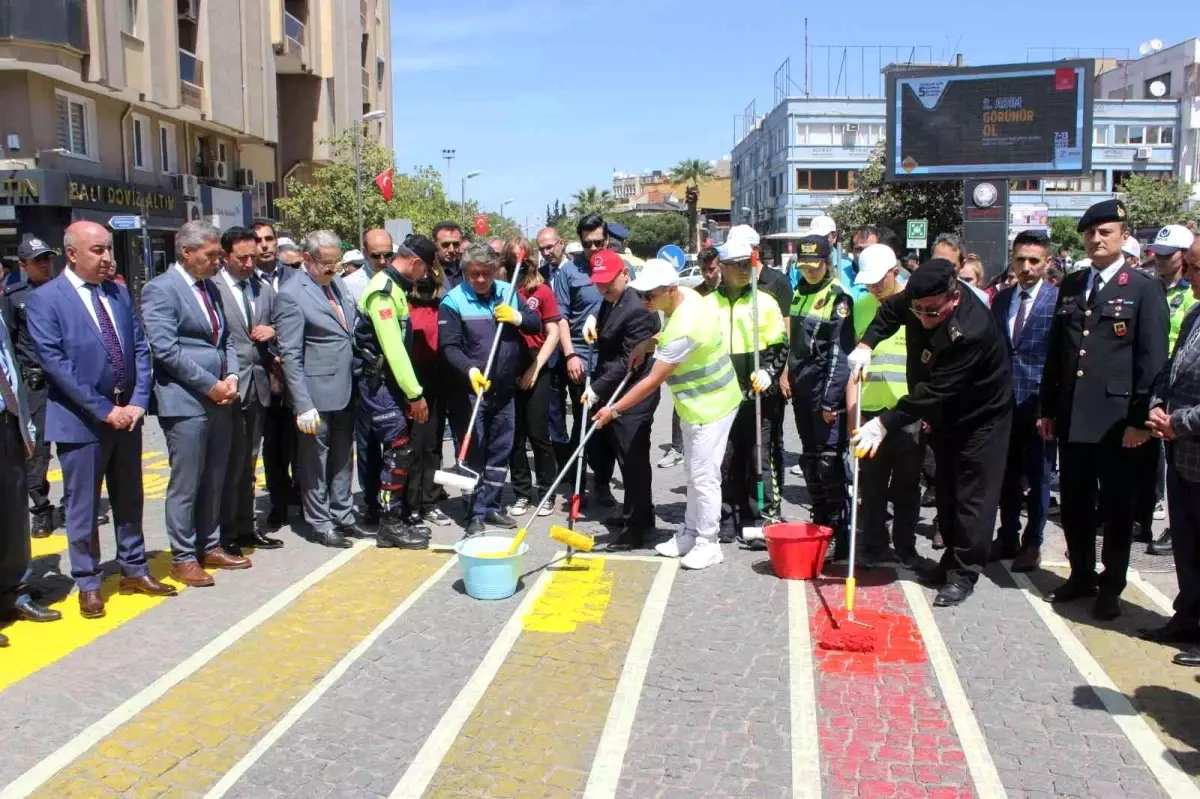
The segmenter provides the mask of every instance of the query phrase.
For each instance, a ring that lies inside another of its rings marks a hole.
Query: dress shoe
[[[235,556],[225,551],[222,547],[218,546],[211,551],[204,554],[202,560],[202,565],[207,568],[214,568],[226,570],[241,570],[251,568],[252,564],[250,560],[243,556]]]
[[[902,548],[897,550],[897,556],[905,567],[910,569],[914,569],[920,564],[922,559],[915,549]]]
[[[191,587],[208,587],[214,585],[214,579],[203,570],[197,562],[193,560],[173,563],[169,573],[171,578],[178,582]]]
[[[486,527],[483,517],[478,517],[471,520],[466,527],[463,538],[467,538],[481,534],[485,531]]]
[[[606,545],[605,550],[608,552],[626,552],[634,550],[638,550],[646,548],[645,541],[645,534],[641,532],[625,530],[614,540]]]
[[[104,617],[106,613],[104,602],[100,595],[99,591],[80,591],[78,600],[79,602],[81,617],[89,619],[95,619]]]
[[[235,542],[222,542],[221,547],[226,553],[234,557],[244,557],[244,553],[241,547],[241,545]]]
[[[288,519],[286,508],[273,507],[267,516],[266,523],[267,529],[276,530],[287,524]]]
[[[1174,618],[1165,625],[1155,628],[1139,628],[1138,637],[1144,640],[1156,643],[1168,644],[1179,643],[1200,643],[1200,626],[1195,622],[1178,622]]]
[[[430,537],[420,534],[417,529],[404,524],[388,525],[382,522],[377,537],[377,548],[396,548],[408,550],[423,550],[428,548],[430,543]]]
[[[1012,560],[1016,558],[1019,553],[1019,547],[1015,544],[1008,544],[998,538],[992,541],[989,556],[989,562],[998,562],[1004,560]]]
[[[484,522],[491,527],[496,527],[504,529],[516,529],[518,525],[516,521],[506,514],[495,512],[489,512],[484,518]]]
[[[944,587],[947,583],[948,577],[946,567],[939,562],[932,565],[920,572],[919,577],[919,581],[931,587]]]
[[[313,541],[327,547],[345,549],[353,547],[353,543],[342,535],[338,530],[332,529],[322,531],[314,531],[312,538]]]
[[[1031,572],[1040,567],[1041,561],[1040,547],[1034,546],[1029,546],[1021,549],[1015,558],[1014,558],[1010,567],[1013,572],[1020,573]]]
[[[381,512],[379,508],[373,507],[367,507],[364,511],[360,518],[359,522],[363,527],[372,528],[376,528],[380,525],[381,519]]]
[[[33,601],[28,594],[19,596],[13,606],[13,617],[19,620],[43,623],[60,620],[62,616],[60,611],[43,606]]]
[[[1200,667],[1200,646],[1181,653],[1177,654],[1172,658],[1172,662],[1178,665],[1192,667]]]
[[[366,529],[357,521],[353,521],[337,525],[336,530],[338,533],[347,538],[353,538],[362,539],[370,537],[371,533]]]
[[[974,587],[970,582],[962,581],[955,581],[944,586],[936,596],[933,605],[937,607],[949,607],[961,604],[973,593]]]
[[[1096,585],[1087,583],[1068,581],[1045,596],[1046,600],[1054,605],[1097,596],[1097,591]]]
[[[1101,621],[1113,621],[1121,615],[1121,610],[1117,597],[1107,594],[1101,594],[1097,598],[1092,610],[1092,617]]]
[[[1173,545],[1171,532],[1168,528],[1159,538],[1151,542],[1147,547],[1147,553],[1152,555],[1163,556],[1168,556],[1173,554]]]
[[[255,530],[243,535],[237,539],[237,545],[242,548],[269,549],[278,549],[284,547],[284,541],[270,537],[260,530]]]
[[[34,538],[45,538],[51,535],[55,529],[55,511],[51,508],[41,512],[34,513],[31,518],[31,536]]]
[[[175,596],[178,591],[173,587],[162,583],[147,575],[136,577],[122,577],[119,584],[119,590],[121,594],[141,594],[158,597]]]

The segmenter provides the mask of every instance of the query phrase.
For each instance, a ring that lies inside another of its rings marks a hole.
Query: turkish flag
[[[1055,89],[1059,91],[1068,90],[1074,90],[1076,87],[1076,71],[1072,68],[1061,68],[1055,70]]]
[[[474,228],[476,235],[483,236],[488,234],[489,226],[488,218],[485,214],[474,215]]]
[[[375,177],[374,181],[378,187],[385,201],[391,202],[393,194],[393,168],[389,168]]]

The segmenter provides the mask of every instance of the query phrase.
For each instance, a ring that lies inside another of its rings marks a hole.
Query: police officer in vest
[[[24,279],[4,286],[5,303],[11,310],[11,316],[6,316],[26,390],[29,410],[36,429],[35,453],[26,463],[27,489],[31,506],[31,535],[36,538],[48,537],[56,527],[54,507],[49,498],[50,485],[46,476],[50,460],[50,444],[44,438],[47,391],[46,379],[36,356],[25,319],[25,305],[32,291],[49,281],[53,275],[52,249],[35,236],[25,235],[18,248],[18,259]]]
[[[905,327],[909,394],[858,430],[852,441],[859,457],[873,457],[887,437],[918,419],[929,425],[936,462],[937,506],[946,548],[939,563],[923,576],[927,582],[943,586],[934,601],[937,606],[955,606],[969,597],[981,572],[987,565],[1004,472],[1012,415],[1012,394],[1008,348],[1000,327],[986,305],[958,278],[954,264],[944,259],[933,259],[919,266],[904,290],[884,301],[849,361],[854,377],[869,376],[874,349]]]
[[[752,247],[747,241],[726,241],[718,251],[722,266],[722,280],[719,289],[710,298],[716,309],[716,319],[726,343],[742,395],[742,401],[733,425],[722,466],[722,542],[729,542],[745,530],[772,522],[770,510],[779,490],[779,474],[772,467],[770,448],[772,426],[768,420],[782,418],[784,402],[778,382],[787,364],[788,348],[783,315],[775,298],[766,291],[750,285],[757,277],[752,260]],[[742,542],[755,549],[765,549],[765,539],[756,533]],[[758,503],[757,486],[760,475],[763,483],[762,507]],[[756,423],[756,394],[761,402],[761,419]],[[756,343],[758,347],[758,370],[754,364]],[[756,342],[754,332],[755,320],[759,329]],[[756,469],[755,457],[761,458]],[[756,434],[755,423],[761,424]]]
[[[802,277],[796,289],[791,310],[791,329],[788,368],[782,384],[783,396],[792,400],[797,426],[802,444],[801,467],[812,505],[812,519],[817,524],[832,527],[835,533],[834,561],[844,559],[849,553],[846,471],[843,459],[846,440],[846,427],[843,415],[848,374],[847,353],[854,348],[853,303],[851,296],[840,286],[830,265],[831,247],[826,236],[810,236],[799,240],[796,262]]]
[[[1163,281],[1170,317],[1168,352],[1173,353],[1185,317],[1195,303],[1184,259],[1194,240],[1193,234],[1183,225],[1168,225],[1159,231],[1151,248],[1158,277]],[[1143,538],[1149,538],[1153,518],[1165,518],[1164,494],[1165,490],[1165,461],[1162,443],[1155,439],[1143,448],[1152,451],[1153,457],[1147,459],[1146,474],[1139,473],[1138,505],[1136,510],[1135,523],[1140,529]],[[1147,551],[1154,555],[1170,555],[1172,551],[1171,531],[1169,527],[1158,539],[1150,542]]]
[[[664,313],[668,319],[659,337],[654,364],[649,374],[631,387],[612,407],[601,408],[592,418],[599,429],[634,408],[666,383],[672,391],[675,408],[681,419],[685,472],[688,478],[684,528],[655,549],[663,557],[681,558],[683,568],[700,570],[724,562],[718,538],[721,518],[720,470],[730,431],[742,399],[735,372],[721,330],[713,324],[710,300],[679,284],[678,274],[672,265],[660,259],[650,259],[639,271],[637,279],[630,283],[648,309]],[[645,355],[644,351],[630,359],[634,369]]]
[[[383,447],[379,494],[380,522],[377,537],[378,546],[408,549],[428,548],[431,533],[427,527],[411,525],[406,500],[409,475],[416,457],[410,434],[410,420],[420,425],[428,421],[428,408],[408,354],[410,339],[407,294],[432,266],[436,251],[435,244],[424,236],[412,235],[401,245],[387,266],[374,274],[364,289],[359,304],[360,311],[355,331],[355,361],[359,398],[356,413],[368,415],[372,432]]]
[[[925,446],[921,420],[913,419],[889,434],[875,457],[862,461],[860,468],[860,562],[866,565],[880,565],[895,561],[888,544],[888,502],[893,506],[891,539],[895,554],[904,565],[913,568],[921,561],[915,549],[916,529],[920,517],[921,475]],[[864,424],[893,408],[908,393],[906,328],[901,326],[894,335],[879,342],[873,352],[871,367],[863,384],[851,381],[848,387],[848,419],[853,421],[855,404],[860,405]],[[867,331],[881,303],[903,291],[899,281],[900,267],[893,249],[877,242],[864,248],[858,256],[855,283],[868,291],[854,305],[854,326],[858,338]]]
[[[1162,281],[1146,277],[1128,266],[1120,250],[1128,235],[1125,206],[1118,200],[1107,200],[1091,206],[1078,223],[1091,265],[1067,276],[1060,287],[1041,387],[1039,430],[1044,438],[1056,437],[1060,444],[1060,478],[1063,526],[1070,554],[1071,572],[1068,581],[1046,597],[1054,603],[1097,597],[1092,613],[1099,620],[1112,620],[1121,614],[1118,599],[1125,586],[1130,554],[1135,507],[1129,479],[1139,465],[1134,450],[1149,440],[1146,426],[1153,383],[1167,359],[1169,315]],[[1103,573],[1096,581],[1094,539],[1098,522],[1104,526]]]

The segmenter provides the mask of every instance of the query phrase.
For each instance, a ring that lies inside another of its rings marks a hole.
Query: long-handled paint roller
[[[576,463],[576,470],[574,490],[570,503],[568,515],[568,529],[573,532],[580,510],[585,458],[581,456]],[[590,392],[595,352],[595,346],[593,341],[589,346],[589,368],[586,374],[584,392],[585,396]],[[586,436],[590,420],[590,408],[581,405],[582,417],[580,431],[581,441]],[[572,554],[571,549],[568,545],[568,561]]]
[[[480,478],[479,474],[465,465],[465,459],[468,453],[484,392],[477,392],[467,430],[460,445],[455,466],[458,471],[440,470],[435,471],[434,482],[439,485],[458,488],[466,492],[474,491]],[[485,381],[489,379],[497,353],[503,330],[503,323],[496,321],[497,326],[483,375]],[[515,295],[516,289],[514,284],[508,299],[509,304]]]
[[[850,529],[850,551],[847,577],[845,581],[845,597],[846,619],[840,624],[831,616],[834,626],[822,636],[819,645],[822,649],[855,652],[870,652],[876,649],[875,636],[871,625],[855,619],[857,531],[860,466],[860,459],[855,452],[853,459],[854,464],[852,486]],[[861,391],[855,406],[855,433],[861,428]]]
[[[762,429],[762,405],[761,394],[754,390],[755,414],[755,456],[756,494],[757,506],[760,514],[764,514],[764,483],[762,466],[763,452]],[[757,373],[760,368],[758,290],[758,262],[757,253],[752,251],[751,264],[752,339],[753,353],[753,372]],[[742,540],[752,549],[758,550],[765,549],[766,544],[762,529],[755,527],[748,527],[742,529]]]

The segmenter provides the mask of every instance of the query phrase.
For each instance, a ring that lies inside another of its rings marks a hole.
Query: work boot
[[[394,548],[414,550],[422,550],[428,548],[430,541],[429,528],[414,528],[405,523],[396,515],[388,513],[381,516],[377,536],[377,547],[382,548]]]
[[[31,536],[38,539],[49,537],[55,530],[55,514],[53,506],[42,511],[35,512],[31,518]]]

